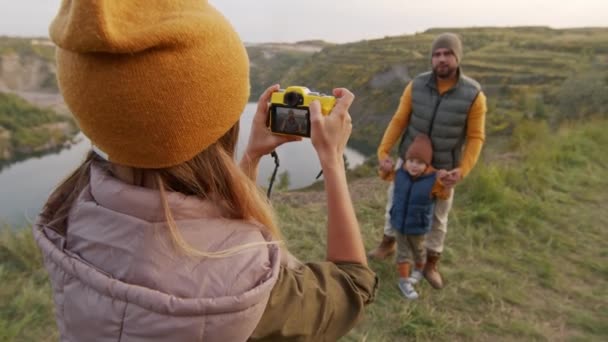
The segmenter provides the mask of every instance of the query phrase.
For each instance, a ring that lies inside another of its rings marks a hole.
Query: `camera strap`
[[[278,154],[273,150],[270,155],[274,158],[275,167],[272,174],[269,184],[267,192],[267,197],[270,198],[271,190],[272,192],[272,187],[276,177],[276,174],[280,165],[279,160]]]
[[[345,154],[342,155],[345,167],[345,170],[349,169],[347,167],[347,159]],[[317,180],[322,176],[323,172],[322,168],[314,179]]]
[[[278,169],[280,165],[278,154],[277,155],[276,151],[272,151],[270,154],[274,159],[275,167],[271,176],[267,192],[267,196],[270,200],[270,197],[272,189],[276,176]],[[318,180],[321,176],[323,174],[323,170],[321,169],[315,178],[315,180]],[[343,154],[343,158],[345,165],[345,169],[347,169],[347,163],[346,165],[347,160],[346,155]]]

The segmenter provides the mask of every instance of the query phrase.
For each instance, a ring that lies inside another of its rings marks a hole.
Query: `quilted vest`
[[[435,201],[431,196],[431,192],[436,180],[436,173],[434,172],[414,179],[404,170],[401,168],[396,171],[394,183],[393,205],[391,209],[391,226],[401,234],[416,235],[426,234],[430,231]]]
[[[474,80],[462,74],[459,69],[459,78],[454,87],[440,95],[436,85],[434,74],[430,71],[419,75],[412,81],[412,111],[410,121],[400,143],[399,152],[402,157],[418,133],[425,133],[430,137],[433,145],[433,157],[432,166],[438,169],[450,170],[459,166],[465,140],[467,119],[470,108],[481,90],[480,85]]]

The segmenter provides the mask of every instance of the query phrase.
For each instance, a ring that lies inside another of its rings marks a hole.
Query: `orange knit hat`
[[[420,160],[424,162],[425,164],[430,165],[432,161],[432,157],[433,153],[432,144],[430,138],[425,134],[419,134],[415,136],[413,141],[408,148],[406,154],[406,160],[415,158]]]
[[[213,7],[203,0],[63,0],[59,12],[50,27],[50,36],[57,46],[57,77],[60,88],[66,102],[84,133],[110,162],[141,168],[162,168],[179,164],[192,158],[221,137],[239,120],[249,97],[249,66],[247,54],[242,42],[228,21]]]

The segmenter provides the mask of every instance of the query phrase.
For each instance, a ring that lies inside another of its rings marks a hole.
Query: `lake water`
[[[0,170],[0,223],[7,223],[13,226],[23,225],[34,220],[42,205],[54,187],[66,176],[81,163],[90,147],[90,142],[81,133],[77,138],[77,142],[70,147],[55,153],[48,154],[41,157],[34,157],[8,166]],[[303,139],[303,141],[290,143],[281,146],[276,150],[280,160],[280,166],[276,176],[287,171],[290,177],[290,189],[295,189],[307,186],[315,182],[315,178],[320,170],[319,161],[309,139]],[[257,104],[251,103],[246,106],[245,111],[241,119],[241,127],[237,152],[237,156],[239,160],[249,136],[249,130]],[[258,180],[258,184],[266,186],[274,168],[274,161],[270,156],[266,156],[261,159]],[[365,158],[361,153],[348,148],[345,154],[351,168],[360,165]]]

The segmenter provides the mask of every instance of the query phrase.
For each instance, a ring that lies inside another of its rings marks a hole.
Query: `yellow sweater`
[[[468,114],[467,123],[466,140],[462,159],[459,166],[463,177],[467,175],[477,162],[485,139],[485,115],[487,110],[486,97],[481,91],[472,105]],[[379,160],[384,160],[389,156],[389,152],[406,129],[410,119],[412,108],[412,83],[410,82],[403,92],[398,109],[391,120],[385,132],[377,152]],[[440,94],[443,94],[454,86],[457,80],[445,80],[437,79],[437,86]]]

